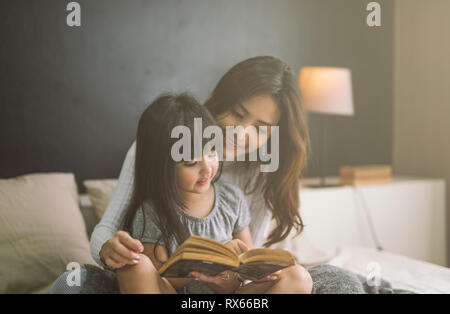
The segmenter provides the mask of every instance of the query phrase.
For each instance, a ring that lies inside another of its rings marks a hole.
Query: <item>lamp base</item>
[[[306,187],[315,188],[321,188],[338,187],[343,186],[340,182],[340,181],[339,177],[311,177],[307,178],[301,178],[301,182],[302,186]]]
[[[306,186],[304,187],[311,188],[328,188],[337,187],[341,187],[344,185],[336,184],[307,184],[303,186]]]

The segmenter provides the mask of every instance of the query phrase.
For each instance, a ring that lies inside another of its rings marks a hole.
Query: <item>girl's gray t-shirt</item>
[[[179,217],[185,224],[191,235],[197,235],[217,240],[224,244],[233,239],[233,235],[240,232],[250,224],[250,213],[243,192],[237,187],[229,183],[220,180],[214,183],[213,182],[215,199],[213,208],[206,217],[195,217],[182,210],[178,211]],[[156,243],[161,235],[161,231],[158,225],[159,220],[153,208],[151,200],[147,200],[137,211],[133,223],[133,229],[132,236],[144,243]],[[171,255],[180,244],[172,240],[168,254]]]

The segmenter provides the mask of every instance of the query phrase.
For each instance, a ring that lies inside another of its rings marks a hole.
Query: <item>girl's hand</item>
[[[225,244],[227,246],[231,248],[238,255],[240,255],[248,251],[248,248],[246,244],[241,240],[236,238],[232,240]],[[255,283],[259,283],[264,282],[278,280],[280,276],[281,272],[281,270],[280,270],[260,279],[259,280],[257,279],[246,276],[240,275],[241,279],[246,279],[250,280]]]
[[[248,251],[248,247],[247,246],[242,240],[238,239],[233,239],[225,244],[226,246],[230,248],[238,255],[240,255]]]
[[[227,294],[232,293],[239,287],[240,283],[235,272],[231,271],[225,271],[215,276],[210,276],[197,272],[191,272],[190,274],[194,277],[208,284],[212,289],[218,293]]]
[[[140,257],[138,253],[143,252],[144,248],[142,244],[139,240],[133,239],[127,232],[123,231],[118,231],[115,236],[104,243],[99,253],[100,259],[107,265],[113,268],[120,268],[126,265],[136,265],[139,261]]]

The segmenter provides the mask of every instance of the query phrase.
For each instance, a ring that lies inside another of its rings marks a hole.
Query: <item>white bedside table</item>
[[[446,255],[447,250],[446,231],[445,180],[414,177],[394,177],[393,181],[387,184],[327,187],[321,188],[308,188],[307,183],[316,183],[317,179],[303,179],[300,195],[301,207],[300,212],[305,225],[305,232],[310,241],[318,248],[329,249],[343,245],[350,245],[372,247],[377,247],[371,233],[367,212],[362,205],[365,201],[376,233],[380,243],[385,250],[395,253],[445,266],[447,266]],[[338,182],[338,177],[329,177],[325,182],[334,184]],[[366,201],[361,200],[360,195]]]

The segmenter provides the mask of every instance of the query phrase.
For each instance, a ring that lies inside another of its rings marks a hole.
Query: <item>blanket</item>
[[[313,283],[313,288],[312,293],[315,294],[414,294],[410,291],[401,289],[393,289],[391,283],[381,278],[380,278],[379,282],[373,282],[369,281],[364,277],[360,275],[338,267],[327,264],[322,264],[320,265],[306,268],[312,277]]]

